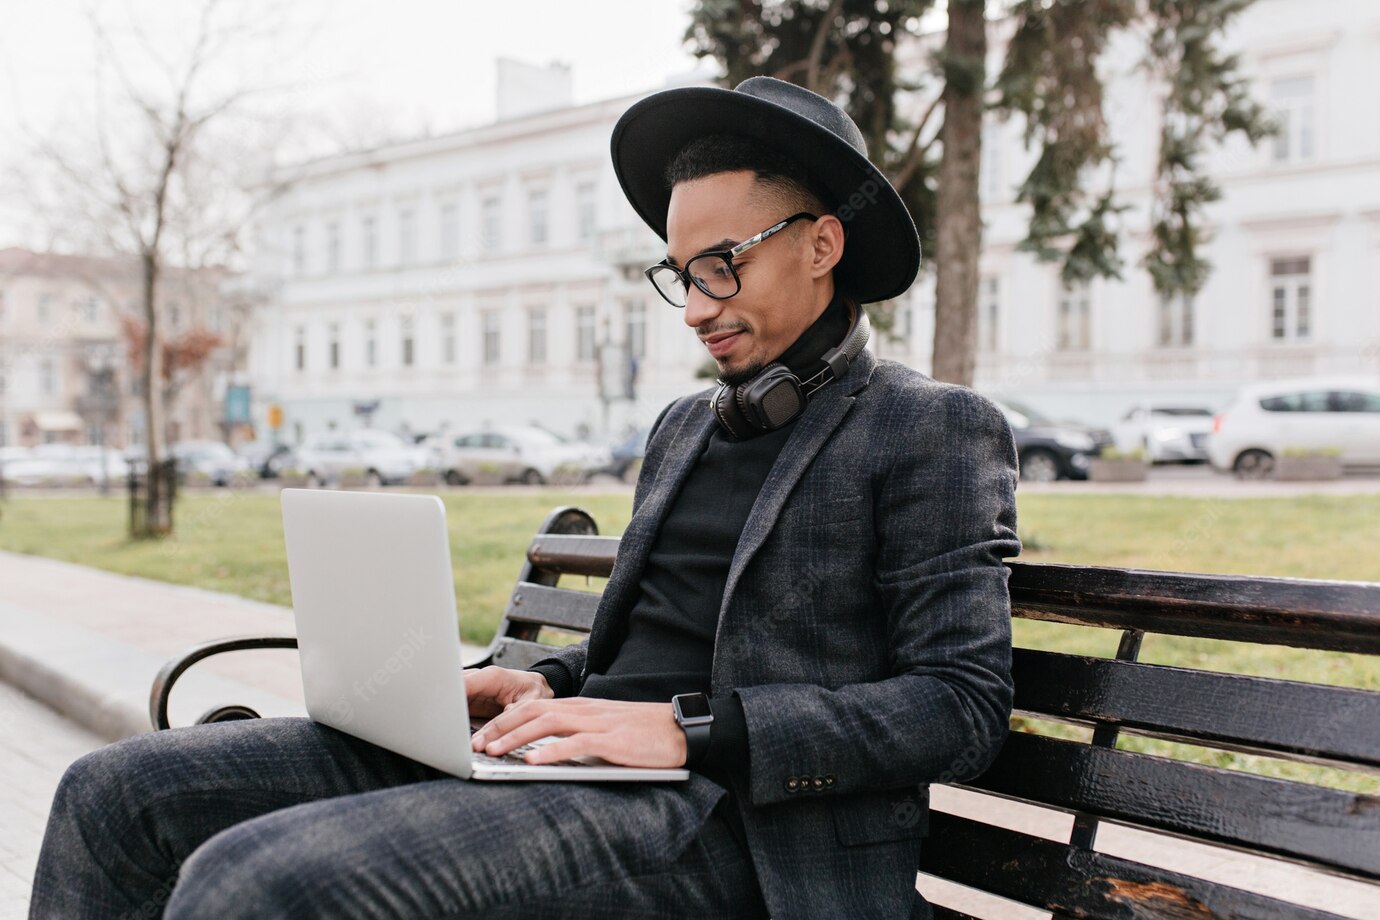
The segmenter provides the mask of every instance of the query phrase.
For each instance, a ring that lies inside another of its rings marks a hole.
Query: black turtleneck
[[[535,664],[559,697],[568,695],[661,703],[680,693],[711,693],[710,675],[716,629],[729,567],[750,511],[771,468],[795,425],[795,421],[778,430],[737,442],[717,427],[681,488],[657,536],[640,583],[640,595],[627,620],[619,651],[604,673],[590,673],[583,683],[553,659]],[[727,786],[726,776],[747,771],[747,732],[742,705],[736,695],[710,698],[714,717],[709,750],[699,769]],[[824,367],[821,354],[842,342],[851,320],[847,305],[837,296],[815,322],[777,359],[804,380]]]

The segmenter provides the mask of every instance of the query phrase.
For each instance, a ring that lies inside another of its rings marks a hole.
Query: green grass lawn
[[[1367,548],[1380,545],[1380,496],[1226,500],[1044,493],[1020,496],[1019,513],[1025,560],[1209,572],[1380,581],[1380,556]],[[184,494],[178,504],[175,536],[159,542],[130,542],[125,535],[126,504],[117,498],[16,498],[5,503],[0,524],[0,549],[64,559],[117,572],[235,593],[274,604],[291,604],[276,493],[219,491]],[[604,533],[621,534],[630,516],[630,494],[580,494],[551,489],[538,492],[452,491],[446,495],[463,637],[478,644],[487,644],[501,616],[530,538],[551,507],[577,503],[592,513]],[[1380,690],[1380,665],[1371,657],[1152,635],[1143,643],[1142,661]],[[1273,774],[1380,793],[1380,782],[1332,775],[1309,767],[1127,737],[1123,746]],[[1017,645],[1104,656],[1114,655],[1118,632],[1020,620],[1014,626]],[[1054,732],[1077,737],[1077,729],[1055,728]]]

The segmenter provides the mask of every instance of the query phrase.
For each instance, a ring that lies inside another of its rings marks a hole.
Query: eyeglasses
[[[746,239],[727,250],[704,252],[690,259],[682,271],[664,261],[647,269],[645,274],[662,297],[672,306],[680,308],[686,307],[689,287],[691,283],[711,298],[721,300],[735,296],[741,290],[741,282],[732,260],[761,243],[798,219],[819,220],[816,216],[807,212],[799,212]]]

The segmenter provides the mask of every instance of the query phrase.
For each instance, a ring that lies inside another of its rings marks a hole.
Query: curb
[[[159,657],[88,630],[6,603],[0,603],[0,678],[102,738],[113,741],[152,730],[148,709],[149,692],[154,677],[165,662]],[[245,684],[208,673],[189,672],[179,680],[169,710],[175,724],[188,724],[212,706],[235,702],[251,706],[264,715],[303,714],[299,705]]]

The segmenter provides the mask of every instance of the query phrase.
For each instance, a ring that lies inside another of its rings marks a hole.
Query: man
[[[858,128],[827,100],[780,81],[755,77],[732,91],[694,87],[655,94],[630,108],[613,132],[614,169],[635,210],[667,241],[667,258],[647,272],[660,297],[679,308],[719,367],[720,387],[671,404],[654,425],[616,566],[588,640],[522,672],[489,667],[466,676],[473,712],[495,716],[473,743],[495,755],[547,734],[563,738],[526,756],[535,763],[590,753],[625,765],[693,767],[685,784],[467,784],[307,720],[275,719],[176,730],[124,741],[72,765],[56,796],[36,880],[32,917],[153,914],[166,899],[168,916],[725,917],[928,917],[913,884],[927,817],[927,783],[975,776],[993,758],[1006,732],[1011,700],[1009,614],[1003,558],[1016,554],[1014,446],[1001,413],[978,396],[866,354],[863,303],[899,295],[913,282],[920,254],[914,224],[893,189],[868,161]]]

